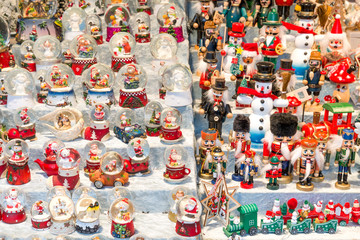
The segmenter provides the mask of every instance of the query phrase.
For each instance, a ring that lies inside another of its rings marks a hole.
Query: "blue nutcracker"
[[[336,188],[344,190],[350,188],[350,185],[348,181],[348,174],[351,174],[351,167],[353,167],[355,163],[355,158],[356,150],[354,146],[354,130],[350,128],[347,128],[342,130],[342,139],[341,147],[336,150],[335,162],[334,163],[335,167],[338,167],[338,179],[335,185]]]
[[[260,166],[260,160],[259,156],[257,156],[255,151],[251,150],[245,151],[245,155],[243,155],[243,159],[240,164],[240,174],[243,178],[240,184],[241,187],[245,189],[249,189],[253,188],[254,176],[258,173]]]
[[[244,23],[247,19],[247,17],[246,2],[242,0],[228,0],[224,1],[224,8],[223,13],[225,17],[226,21],[226,27],[228,28],[228,32],[232,30],[232,24],[237,22],[241,22]]]

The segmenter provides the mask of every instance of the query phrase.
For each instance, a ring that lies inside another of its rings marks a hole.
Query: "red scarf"
[[[298,33],[303,34],[311,34],[316,35],[316,33],[312,31],[314,30],[309,30],[305,28],[289,23],[282,21],[283,26],[285,27],[289,30],[297,31]]]
[[[248,94],[253,95],[260,98],[272,98],[270,99],[274,100],[279,98],[271,93],[266,94],[260,93],[255,90],[250,88],[240,87],[239,86],[237,93],[238,94]]]

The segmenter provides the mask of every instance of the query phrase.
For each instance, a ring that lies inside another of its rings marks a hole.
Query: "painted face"
[[[231,0],[232,5],[236,4],[240,4],[241,2],[241,0]]]
[[[308,30],[313,30],[314,26],[314,21],[309,19],[302,19],[300,20],[299,21],[299,26],[304,28]]]
[[[206,36],[210,37],[209,36],[215,35],[216,29],[214,28],[208,28],[205,30]]]
[[[315,156],[315,152],[314,149],[302,149],[302,157],[311,158]]]
[[[344,148],[348,148],[348,149],[353,147],[354,144],[354,140],[343,140],[342,147]]]
[[[235,138],[238,140],[245,140],[246,133],[244,132],[235,132]]]
[[[213,157],[214,161],[219,162],[220,162],[224,159],[223,158],[222,156],[215,156]]]
[[[271,93],[272,89],[272,84],[271,82],[269,83],[256,82],[255,86],[255,90],[260,93],[265,94],[267,94]]]
[[[210,2],[201,2],[201,11],[203,11],[208,12],[210,8]]]
[[[333,39],[329,41],[329,47],[330,49],[335,51],[337,50],[341,50],[343,47],[343,40],[341,39]]]
[[[261,0],[260,3],[261,7],[269,7],[271,2],[270,0]]]
[[[210,149],[215,146],[215,140],[202,140],[202,146],[208,149]]]
[[[221,101],[223,97],[223,92],[222,91],[218,91],[214,90],[213,92],[213,96],[215,101]]]
[[[287,143],[291,141],[292,141],[293,137],[294,136],[275,136],[274,134],[274,140],[285,143]]]
[[[320,152],[324,152],[322,151],[326,150],[327,144],[327,142],[318,142],[318,148]]]
[[[316,69],[320,68],[321,64],[321,61],[319,60],[310,60],[309,63],[310,68],[312,68]]]
[[[276,26],[267,26],[265,30],[266,37],[267,36],[277,36],[280,32],[280,27]]]
[[[286,113],[295,114],[297,113],[297,108],[295,107],[287,107],[285,110]]]
[[[229,42],[235,45],[241,45],[242,41],[242,38],[240,37],[236,37],[230,36],[229,38]]]
[[[249,64],[253,63],[254,57],[242,57],[242,61],[247,64]]]

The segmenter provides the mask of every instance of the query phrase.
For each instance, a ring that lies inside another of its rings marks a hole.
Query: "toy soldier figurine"
[[[235,172],[232,176],[233,181],[241,181],[241,177],[239,173],[240,172],[239,170],[240,162],[238,162],[242,155],[244,155],[245,151],[251,150],[250,149],[251,143],[249,130],[250,132],[250,120],[248,116],[242,115],[237,115],[234,120],[233,125],[233,131],[230,131],[229,138],[231,149],[235,149],[235,151],[234,155],[236,160],[235,161]]]
[[[212,173],[213,177],[212,182],[214,185],[218,177],[222,176],[220,175],[225,175],[227,160],[224,153],[221,148],[222,147],[216,146],[212,148],[210,155],[208,155],[206,160],[208,163],[208,164],[209,173]]]
[[[300,144],[301,146],[295,149],[291,154],[291,162],[294,167],[294,174],[299,175],[299,181],[296,185],[298,190],[305,191],[313,191],[314,186],[311,182],[313,177],[319,175],[319,170],[323,168],[324,162],[324,156],[317,148],[318,143],[315,139],[311,138],[304,138]]]
[[[268,163],[268,159],[276,155],[282,164],[282,175],[280,180],[279,178],[279,182],[284,183],[291,183],[290,166],[290,162],[291,152],[295,147],[296,141],[298,136],[295,136],[297,132],[298,121],[297,117],[289,113],[275,113],[270,116],[270,131],[267,132],[263,141],[264,144],[263,149],[263,159],[264,163]]]
[[[303,84],[308,87],[307,91],[310,96],[312,95],[314,96],[313,101],[314,103],[316,98],[319,96],[322,86],[324,83],[326,72],[321,70],[322,61],[321,60],[321,53],[318,51],[312,51],[310,56],[309,63],[309,68],[306,72],[305,75],[305,79],[303,80]]]
[[[215,52],[216,50],[220,51],[222,49],[222,45],[221,41],[222,39],[219,35],[219,33],[215,24],[214,21],[206,21],[204,25],[204,34],[201,45],[200,46],[198,54],[199,59],[203,58],[207,51],[211,52]]]
[[[209,128],[213,128],[217,129],[220,141],[222,141],[222,125],[226,118],[232,118],[232,115],[230,106],[227,102],[228,87],[225,84],[225,79],[221,77],[215,78],[215,84],[211,85],[211,89],[207,93],[208,95],[206,103],[203,105],[203,109],[200,109],[200,114],[205,114],[205,118],[208,118]]]
[[[246,151],[242,158],[242,161],[240,165],[240,174],[243,178],[240,185],[242,188],[249,189],[253,187],[253,181],[254,175],[256,175],[257,174],[259,170],[260,160],[259,156],[256,156],[256,152],[251,150],[247,150],[249,151]]]
[[[339,189],[348,189],[350,188],[350,184],[348,182],[348,173],[352,174],[351,173],[351,167],[353,167],[355,163],[355,158],[356,150],[354,147],[354,130],[350,128],[345,128],[347,129],[343,129],[342,137],[343,139],[341,148],[340,148],[336,150],[335,163],[336,168],[338,165],[338,180],[335,184],[335,186]]]
[[[273,5],[273,0],[256,0],[255,10],[254,10],[252,14],[253,18],[253,26],[255,27],[256,23],[259,29],[262,28],[263,24],[266,20],[268,16],[268,14],[270,10]]]
[[[216,70],[218,61],[216,57],[216,52],[214,51],[207,51],[205,56],[203,60],[200,64],[198,71],[202,72],[201,73],[199,84],[199,86],[201,89],[201,94],[202,94],[200,107],[203,107],[206,102],[207,94],[207,93],[210,89],[211,84],[211,80],[214,75],[218,75],[218,70]]]
[[[221,145],[220,144],[217,139],[218,134],[216,129],[207,129],[201,131],[201,137],[198,141],[198,154],[196,157],[197,162],[200,166],[199,175],[200,178],[206,179],[210,179],[212,178],[212,174],[208,172],[208,167],[207,156],[210,155],[211,149],[217,145]],[[218,142],[219,144],[216,143]]]
[[[281,168],[279,171],[279,165],[280,161],[278,157],[276,156],[274,156],[270,158],[270,164],[265,168],[271,168],[268,170],[266,170],[266,178],[269,178],[269,183],[267,184],[267,188],[270,190],[277,190],[279,189],[279,185],[277,182],[278,178],[281,178]]]

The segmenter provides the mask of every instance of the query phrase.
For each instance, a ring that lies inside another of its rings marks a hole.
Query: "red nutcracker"
[[[30,169],[28,165],[29,155],[29,151],[28,146],[25,141],[18,139],[14,139],[7,143],[6,147],[6,151],[8,158],[8,163],[7,180],[9,184],[16,185],[21,185],[30,182],[31,178]]]
[[[3,212],[2,219],[4,223],[13,224],[24,222],[26,219],[26,215],[24,207],[24,195],[15,188],[12,188],[7,191],[5,196],[4,199],[4,207]]]

